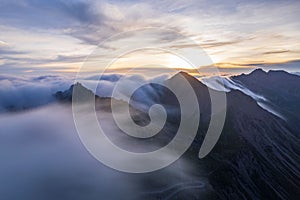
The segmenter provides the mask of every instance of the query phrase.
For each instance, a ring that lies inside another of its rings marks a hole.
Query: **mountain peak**
[[[184,71],[180,71],[178,72],[171,77],[171,78],[178,77],[180,75],[186,77],[184,78],[191,77],[191,75]]]
[[[79,92],[83,98],[90,95],[95,95],[92,91],[83,86],[81,83],[77,82],[76,83],[70,86],[69,89],[68,89],[64,91],[59,91],[54,94],[56,95],[54,95],[57,100],[64,102],[71,102],[72,100],[72,99],[74,88],[76,88],[78,94],[78,92]]]
[[[181,79],[186,79],[193,88],[193,89],[197,91],[197,93],[202,94],[204,92],[205,94],[207,90],[207,86],[200,81],[196,78],[188,73],[183,71],[180,71],[170,78],[166,80],[166,83],[169,84],[179,85],[183,80]]]
[[[191,75],[187,72],[183,71],[179,71],[170,78],[169,79],[169,80],[182,78],[183,77],[189,81],[198,81],[197,77],[196,79],[193,75]],[[200,80],[199,82],[201,83]]]
[[[289,73],[283,70],[270,70],[266,72],[266,71],[260,68],[258,68],[252,71],[252,72],[248,74],[244,74],[244,73],[240,75],[234,76],[231,77],[235,78],[248,77],[263,78],[272,79],[277,78],[281,79],[286,78],[293,78],[297,77],[297,75]]]
[[[263,76],[267,75],[267,72],[265,71],[261,68],[256,68],[256,69],[251,72],[252,73],[247,74],[243,73],[239,75],[235,75],[231,77],[233,78],[246,77],[250,77],[254,76],[258,77],[256,76]]]
[[[261,68],[258,68],[256,69],[249,74],[252,74],[254,73],[259,74],[264,74],[268,73]]]

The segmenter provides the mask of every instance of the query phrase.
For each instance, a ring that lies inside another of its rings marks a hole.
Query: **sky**
[[[230,1],[214,0],[155,0],[151,1],[115,0],[64,0],[1,0],[0,9],[0,73],[5,74],[44,74],[77,72],[84,64],[86,72],[96,72],[100,68],[105,68],[107,63],[112,62],[112,68],[118,71],[136,66],[140,68],[149,68],[165,66],[173,68],[191,68],[177,56],[164,52],[165,49],[182,53],[185,48],[201,48],[212,62],[196,62],[197,67],[217,66],[226,73],[244,71],[258,67],[266,67],[291,71],[299,71],[300,61],[300,1],[294,0],[234,0]],[[160,30],[141,34],[140,30],[150,29]],[[120,54],[119,48],[126,48],[130,51],[125,54]],[[146,48],[154,45],[156,49],[136,50],[142,46]],[[85,64],[92,60],[93,64]],[[158,61],[151,65],[152,60]],[[118,57],[116,63],[114,57]]]

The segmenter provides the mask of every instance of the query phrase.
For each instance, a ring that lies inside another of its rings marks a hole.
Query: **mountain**
[[[211,153],[204,160],[192,159],[194,164],[207,170],[208,177],[216,193],[220,199],[294,199],[300,195],[300,183],[299,179],[300,175],[300,152],[299,148],[300,144],[299,135],[294,127],[289,123],[259,106],[256,100],[238,90],[231,89],[227,94],[227,116],[223,131],[217,144]],[[211,104],[207,86],[203,84],[195,78],[183,72],[181,72],[167,80],[165,84],[181,85],[180,75],[182,75],[191,85],[196,92],[201,112],[201,118],[200,125],[197,136],[194,143],[184,156],[196,158],[206,132],[210,118],[211,112],[210,108]],[[176,97],[167,92],[163,92],[159,91],[154,91],[155,94],[162,94],[155,98],[157,103],[176,105]],[[270,99],[282,97],[281,91],[290,90],[290,87],[297,87],[297,79],[288,81],[293,82],[282,86],[274,98],[270,93],[266,98]],[[272,72],[269,79],[285,79],[288,74],[284,72]],[[273,92],[276,92],[276,84],[264,82],[264,88],[274,88]],[[264,72],[258,70],[249,76],[264,76]],[[235,81],[238,81],[239,77],[234,77]]]
[[[299,148],[300,144],[299,135],[296,130],[291,124],[267,111],[261,108],[254,99],[237,90],[231,90],[227,95],[227,115],[223,131],[217,144],[211,153],[202,162],[202,167],[207,168],[209,172],[209,179],[220,199],[294,199],[300,195],[300,152]],[[257,70],[249,75],[242,75],[233,79],[240,81],[256,92],[263,94],[265,90],[274,92],[267,93],[267,98],[272,100],[285,97],[282,91],[290,91],[285,93],[286,104],[294,101],[293,97],[297,96],[299,78],[292,76],[289,80],[290,74],[281,71],[265,73],[260,70]],[[202,114],[199,131],[194,143],[189,152],[196,157],[202,141],[207,127],[207,119],[210,119],[210,101],[207,87],[195,78],[183,72],[181,74],[187,79],[194,89],[197,95]],[[181,84],[176,75],[167,81],[173,84]],[[252,84],[245,81],[253,80]],[[161,98],[171,100],[166,96]],[[296,109],[293,113],[300,113]],[[277,83],[285,80],[286,83]],[[277,90],[276,89],[280,84],[281,88]],[[262,90],[258,90],[262,84]]]
[[[74,89],[76,88],[77,92],[81,95],[78,95],[78,96],[83,99],[80,100],[84,101],[86,96],[96,96],[94,97],[99,98],[99,96],[95,95],[92,91],[86,88],[80,83],[77,82],[77,83],[70,86],[70,88],[64,91],[59,91],[54,94],[54,96],[58,101],[63,102],[72,102],[73,94]]]
[[[166,80],[164,84],[181,87],[183,77],[190,83],[196,94],[201,113],[198,132],[194,142],[182,157],[194,165],[199,171],[194,173],[194,179],[207,178],[213,190],[213,198],[222,199],[297,199],[300,195],[300,143],[299,132],[296,125],[299,102],[299,81],[300,77],[289,74],[283,71],[275,71],[265,72],[261,70],[256,70],[249,74],[231,77],[233,81],[237,82],[252,91],[266,98],[273,107],[289,117],[287,121],[260,107],[255,99],[238,90],[232,89],[226,93],[227,99],[227,115],[221,136],[213,150],[203,159],[198,159],[198,154],[207,130],[211,117],[211,101],[208,87],[197,79],[187,73],[181,72]],[[131,99],[131,107],[134,120],[141,124],[146,124],[150,121],[147,112],[152,104],[162,104],[167,110],[168,117],[167,123],[163,130],[155,137],[154,142],[161,144],[167,144],[173,137],[180,122],[180,105],[175,95],[166,87],[156,84],[150,84],[152,93],[148,95],[151,99],[146,101],[138,95],[134,95]],[[58,99],[64,101],[70,101],[72,97],[72,86],[68,91],[56,93]],[[157,185],[156,178],[167,176],[161,172],[154,172],[151,178],[146,180],[149,185]],[[106,97],[106,100],[99,98],[99,104],[105,105],[106,111],[110,112],[110,102],[115,100]],[[190,195],[187,191],[177,195],[179,199]],[[82,85],[78,84],[86,94],[91,94]],[[142,105],[147,105],[137,110],[133,105]],[[193,198],[200,198],[200,193],[195,192]],[[148,195],[145,199],[156,199],[152,196]],[[159,197],[163,198],[165,194],[161,193]],[[188,95],[185,90],[182,95]],[[146,144],[139,139],[139,143]]]
[[[269,105],[286,117],[288,122],[296,131],[300,129],[299,123],[300,119],[299,112],[300,114],[300,77],[294,74],[289,73],[284,71],[271,71],[266,72],[261,69],[255,69],[252,73],[248,74],[243,74],[238,76],[232,77],[234,80],[239,82],[252,91],[256,93],[265,97],[269,101]]]
[[[224,195],[230,197],[254,199],[293,199],[299,196],[300,183],[299,179],[300,171],[299,167],[300,161],[300,150],[296,147],[300,145],[300,140],[285,121],[275,116],[259,107],[254,100],[237,91],[233,91],[228,94],[228,106],[226,122],[220,139],[216,147],[210,155],[215,161],[215,157],[223,166],[214,172],[212,176],[213,181]],[[226,157],[226,152],[229,152],[230,156]]]

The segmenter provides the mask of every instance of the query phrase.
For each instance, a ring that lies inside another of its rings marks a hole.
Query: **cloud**
[[[2,47],[0,44],[0,56],[1,54],[3,58],[3,55],[7,56],[8,55],[18,55],[27,53],[28,52],[19,51],[12,48],[7,45],[3,45]]]
[[[93,88],[94,85],[97,84],[96,92],[95,92],[98,96],[103,97],[113,97],[120,100],[129,101],[131,97],[131,91],[139,85],[140,87],[134,93],[134,97],[135,101],[133,102],[134,106],[147,110],[149,106],[153,104],[153,100],[157,94],[154,92],[156,91],[154,87],[151,83],[163,84],[163,83],[170,75],[164,74],[150,78],[139,74],[131,75],[108,74],[104,74],[99,81],[97,80],[98,76],[92,76],[82,80],[78,81],[88,88]],[[115,95],[112,94],[115,89]],[[135,104],[141,102],[143,104]]]
[[[37,197],[44,200],[62,199],[69,200],[79,200],[86,199],[90,200],[105,199],[123,199],[125,200],[140,199],[145,196],[153,199],[159,195],[168,195],[179,190],[181,194],[190,193],[187,186],[198,186],[198,188],[205,188],[207,180],[203,181],[204,178],[195,177],[194,169],[186,160],[180,159],[170,166],[159,171],[146,174],[136,174],[136,175],[119,172],[104,165],[93,158],[85,148],[78,137],[72,115],[71,107],[65,104],[61,105],[53,104],[37,109],[20,113],[8,114],[0,114],[0,156],[2,160],[0,167],[0,193],[10,200],[27,199],[34,199]],[[118,137],[118,141],[122,142],[123,138],[128,135],[121,132],[111,121],[107,120],[107,114],[101,113],[101,121],[106,127],[110,136],[118,134],[123,137]],[[163,177],[167,180],[162,183],[158,180]],[[49,77],[41,77],[42,81]],[[111,152],[105,152],[108,156]],[[17,192],[15,188],[19,188]]]
[[[291,52],[288,50],[279,50],[277,51],[271,51],[265,52],[262,54],[278,54]]]
[[[77,135],[72,116],[71,107],[52,105],[43,108],[28,112],[18,114],[4,115],[0,115],[0,156],[4,161],[0,167],[0,192],[9,199],[16,200],[21,198],[26,199],[34,199],[38,196],[43,199],[92,199],[97,199],[101,198],[108,199],[130,199],[129,196],[134,196],[133,183],[127,178],[128,176],[106,167],[92,158],[82,145]],[[23,188],[16,192],[15,188]]]
[[[46,105],[55,101],[54,94],[59,91],[66,91],[75,81],[75,76],[52,75],[36,76],[26,76],[0,75],[0,112],[28,109]],[[96,83],[97,87],[95,93],[101,97],[112,97],[112,93],[118,81],[122,82],[116,93],[115,97],[123,100],[127,100],[130,97],[128,92],[138,84],[145,85],[143,88],[138,90],[135,94],[136,99],[148,105],[151,105],[154,93],[154,89],[149,83],[153,82],[157,83],[161,83],[168,78],[168,75],[162,75],[150,78],[147,78],[141,75],[126,75],[128,76],[117,74],[103,74],[98,82],[98,76],[87,76],[82,79],[77,80],[90,90]]]
[[[20,1],[21,0],[12,1],[4,0],[1,5],[0,10],[2,17],[6,21],[5,24],[10,22],[19,26],[52,27],[50,28],[64,27],[69,26],[70,21],[73,25],[77,23],[87,23],[85,24],[95,23],[99,24],[101,20],[101,15],[94,10],[91,1],[71,0],[65,1],[61,0],[45,1],[30,0]],[[30,15],[26,14],[30,12]]]
[[[178,49],[185,48],[201,48],[199,47],[207,49],[208,48],[213,48],[217,47],[230,45],[238,43],[240,41],[225,41],[227,42],[223,41],[223,42],[215,40],[210,40],[212,41],[204,41],[198,44],[187,44],[173,45],[169,47]]]
[[[29,59],[35,59],[34,66],[43,68],[46,63],[53,65],[54,61],[58,68],[68,67],[70,63],[82,62],[81,58],[90,53],[95,46],[112,35],[125,31],[148,27],[157,27],[170,28],[195,40],[211,57],[216,62],[235,62],[246,63],[262,61],[269,62],[275,58],[275,63],[299,58],[299,46],[297,42],[299,38],[299,10],[299,1],[233,1],[229,3],[218,0],[210,1],[198,1],[194,0],[184,1],[153,1],[149,2],[131,1],[97,1],[91,0],[87,1],[77,0],[61,1],[63,0],[45,1],[28,0],[22,1],[13,1],[3,0],[0,8],[2,29],[0,26],[1,39],[10,44],[15,42],[16,50],[5,52],[16,55],[5,58],[9,61],[14,61],[23,66],[29,64]],[[155,42],[167,46],[174,46],[178,48],[186,48],[188,44],[180,44],[178,36],[163,31],[160,35],[153,35]],[[124,42],[124,38],[116,41],[111,45],[106,45],[103,49],[108,48],[115,49],[119,46],[129,44]],[[289,52],[279,53],[273,54],[280,49],[288,49]],[[24,52],[28,54],[26,59],[17,52]],[[140,42],[140,37],[135,40]]]
[[[120,78],[124,77],[124,75],[118,74],[103,74],[102,76],[101,74],[100,80],[103,81],[115,82],[119,80]],[[95,75],[94,76],[90,76],[84,79],[87,80],[96,80],[96,82],[99,78],[99,76]]]
[[[53,76],[27,77],[18,77],[14,76],[0,75],[0,111],[15,110],[20,110],[25,109],[32,108],[44,105],[54,101],[53,94],[60,90],[64,90],[68,88],[72,83],[72,79],[66,77],[53,75]]]

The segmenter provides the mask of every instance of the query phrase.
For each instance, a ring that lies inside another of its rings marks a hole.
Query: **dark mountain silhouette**
[[[99,96],[95,95],[92,91],[86,88],[80,83],[77,82],[77,83],[70,86],[70,88],[64,91],[59,91],[54,94],[54,96],[58,101],[63,102],[72,102],[73,92],[76,87],[77,91],[79,94],[78,96],[83,99],[80,100],[84,101],[86,97],[91,95],[92,96],[96,96],[94,97],[99,98]]]
[[[234,80],[239,82],[252,91],[265,97],[269,100],[269,104],[286,117],[288,122],[291,126],[295,127],[295,130],[300,130],[300,123],[299,125],[300,118],[300,77],[294,74],[289,73],[284,71],[271,71],[266,72],[261,69],[255,69],[252,73],[248,74],[244,74],[237,76],[233,77]]]
[[[209,174],[209,179],[220,199],[294,199],[300,195],[300,149],[299,151],[300,141],[294,127],[285,121],[258,106],[256,101],[239,91],[233,90],[227,93],[227,116],[223,131],[219,141],[213,150],[205,159],[201,160],[201,166],[206,168]],[[210,119],[210,100],[207,87],[195,78],[183,72],[181,74],[190,82],[197,94],[201,112],[201,120],[198,134],[188,154],[192,154],[196,157],[206,131],[208,119]],[[278,80],[282,76],[289,76],[289,74],[282,72],[271,72],[270,76],[276,76],[270,79]],[[177,85],[177,75],[166,81]],[[264,76],[264,72],[257,70],[252,75],[260,76]],[[296,78],[288,82],[299,81]],[[286,90],[282,87],[278,92]],[[264,88],[268,88],[267,83],[265,83]],[[289,84],[284,87],[289,90]],[[293,86],[296,87],[295,83],[289,83]],[[270,88],[274,87],[271,83]]]

